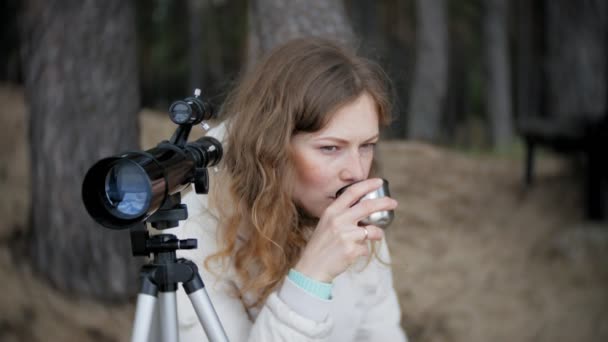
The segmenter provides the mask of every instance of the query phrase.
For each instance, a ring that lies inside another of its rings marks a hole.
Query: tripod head
[[[179,240],[175,235],[169,234],[162,234],[150,236],[149,232],[146,226],[146,221],[141,224],[130,228],[131,242],[132,252],[133,256],[148,256],[151,254],[170,253],[180,249],[193,249],[197,248],[197,239],[187,239]],[[178,193],[169,197],[163,206],[147,220],[153,227],[160,230],[178,226],[178,221],[186,219],[188,215],[186,205],[181,203],[181,195]]]

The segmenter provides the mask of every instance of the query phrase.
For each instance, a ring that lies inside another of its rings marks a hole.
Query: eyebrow
[[[315,140],[328,140],[335,141],[341,143],[348,143],[349,141],[338,137],[328,136],[321,136],[323,137],[319,137]],[[378,138],[379,138],[379,133],[363,141],[365,142],[369,142]]]

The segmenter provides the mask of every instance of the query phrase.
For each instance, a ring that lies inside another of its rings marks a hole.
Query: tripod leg
[[[149,335],[157,297],[157,287],[148,279],[144,277],[142,281],[142,288],[138,296],[136,305],[135,318],[132,333],[131,342],[148,342]]]
[[[210,342],[228,342],[227,336],[209,297],[204,287],[204,284],[199,274],[195,273],[194,277],[190,281],[183,283],[184,288],[194,308],[200,322]]]
[[[176,292],[172,291],[166,292],[161,291],[159,295],[160,307],[160,314],[162,337],[162,342],[178,342],[178,324],[177,313]]]

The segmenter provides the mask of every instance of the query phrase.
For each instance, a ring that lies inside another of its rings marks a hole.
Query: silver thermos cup
[[[364,219],[359,222],[359,225],[365,226],[366,225],[373,225],[384,229],[388,227],[394,218],[394,210],[389,210],[387,211],[381,211],[372,213],[371,215]],[[367,194],[360,199],[357,203],[364,200],[373,199],[384,197],[390,197],[389,184],[387,180],[383,178],[383,183],[381,187]],[[340,196],[347,188],[356,183],[352,183],[338,190],[336,194],[336,197]]]

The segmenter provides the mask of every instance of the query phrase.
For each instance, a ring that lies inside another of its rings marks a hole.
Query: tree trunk
[[[346,44],[353,43],[354,35],[342,1],[328,0],[251,0],[249,4],[249,28],[248,65],[252,65],[263,55],[276,46],[291,39],[303,36],[321,36],[334,39]]]
[[[29,126],[32,179],[31,235],[28,242],[31,261],[35,269],[63,291],[106,299],[121,299],[134,292],[137,284],[136,261],[130,254],[129,235],[127,231],[115,232],[95,224],[85,211],[81,199],[81,185],[85,173],[96,160],[125,150],[138,148],[138,131],[137,116],[139,105],[136,59],[135,17],[132,2],[120,0],[92,1],[57,1],[29,0],[24,5],[22,34],[25,89],[30,112]]]
[[[416,50],[416,63],[414,74],[412,93],[410,99],[408,118],[408,135],[409,139],[424,140],[435,142],[440,139],[440,130],[441,116],[446,95],[448,54],[447,37],[447,24],[445,0],[416,0],[416,33],[417,37]]]
[[[485,0],[485,14],[483,18],[484,34],[484,43],[486,66],[486,108],[491,128],[492,143],[495,148],[503,147],[513,142],[513,129],[511,88],[507,22],[508,2],[504,0]]]
[[[189,77],[190,91],[196,88],[203,88],[204,82],[202,63],[204,63],[203,54],[202,38],[203,36],[203,24],[201,20],[204,8],[209,5],[206,0],[188,0],[189,40],[189,44],[188,48],[189,54],[189,62],[190,68]]]
[[[412,17],[408,2],[398,1],[381,2],[365,0],[349,0],[345,2],[356,35],[360,40],[357,49],[367,57],[380,63],[391,77],[392,92],[398,95],[393,98],[393,115],[391,124],[382,131],[382,137],[389,139],[404,139],[406,131],[406,120],[405,109],[407,89],[407,85],[409,86],[411,51],[407,46],[408,33],[413,31]]]
[[[365,55],[374,60],[379,60],[386,56],[387,44],[386,34],[382,33],[382,20],[381,15],[382,5],[376,2],[365,0],[355,0],[350,1],[349,16],[352,21],[352,28],[356,35],[360,40],[360,45],[362,50]]]
[[[515,4],[515,10],[513,24],[516,29],[516,45],[515,66],[516,70],[515,77],[515,91],[516,127],[520,132],[526,119],[535,115],[540,115],[541,111],[541,90],[542,74],[541,70],[542,60],[542,50],[544,47],[542,36],[542,14],[542,10],[538,10],[539,5],[538,1],[532,2],[528,0],[518,0]]]

